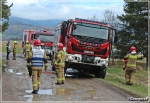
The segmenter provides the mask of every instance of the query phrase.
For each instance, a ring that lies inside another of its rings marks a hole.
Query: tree
[[[9,9],[13,6],[13,2],[9,7],[6,3],[7,3],[7,0],[3,0],[2,3],[2,18],[3,22],[2,27],[2,32],[3,32],[8,29],[9,25],[9,17],[11,14],[11,10]]]
[[[111,24],[111,27],[118,30],[119,28],[119,21],[117,17],[118,16],[115,16],[113,11],[108,8],[109,9],[105,10],[104,15],[104,20],[103,18],[102,22],[105,22],[109,24],[110,26]],[[110,57],[112,57],[112,64],[114,64],[114,54],[113,49],[115,48],[111,46],[112,51],[111,52]],[[110,64],[110,60],[109,58],[109,62]],[[114,46],[114,44],[112,45]]]
[[[105,10],[104,15],[104,20],[103,18],[102,22],[105,22],[111,25],[111,27],[115,28],[116,29],[120,28],[119,27],[119,21],[117,17],[118,16],[115,16],[113,11],[108,8],[109,9]]]
[[[116,17],[123,23],[123,27],[119,33],[119,42],[115,45],[118,47],[116,48],[121,50],[121,55],[124,56],[128,51],[130,47],[134,45],[137,49],[137,52],[143,52],[147,58],[147,64],[148,62],[148,30],[148,2],[126,2],[125,0],[124,10],[125,12],[126,13]]]

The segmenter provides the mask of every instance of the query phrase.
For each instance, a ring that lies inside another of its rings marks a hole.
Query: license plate
[[[93,54],[95,53],[92,51],[88,51],[84,50],[84,53]]]

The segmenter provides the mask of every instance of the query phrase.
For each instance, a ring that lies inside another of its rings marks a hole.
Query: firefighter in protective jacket
[[[26,64],[28,71],[29,75],[28,73],[27,78],[31,78],[32,74],[32,69],[30,63],[29,64],[27,60],[27,66]],[[32,48],[30,48],[29,56],[30,55],[32,55]]]
[[[10,60],[9,57],[9,55],[11,51],[10,41],[8,41],[6,45],[6,50],[7,54],[6,59],[9,60]]]
[[[26,41],[25,49],[26,55],[26,60],[29,56],[29,52],[30,53],[31,46],[29,42],[30,41]]]
[[[130,85],[134,84],[134,74],[136,71],[136,63],[138,58],[142,58],[142,56],[136,54],[136,49],[133,45],[130,49],[130,53],[125,56],[124,58],[128,60],[127,63],[127,65],[125,71],[125,76],[126,82],[124,82],[128,85]]]
[[[57,73],[57,77],[58,75],[57,79],[57,83],[55,83],[56,85],[63,84],[64,84],[65,80],[64,71],[65,63],[65,59],[66,53],[63,49],[63,44],[62,43],[58,43],[57,45],[58,51],[56,55],[55,62],[54,61],[56,71]]]
[[[16,51],[17,41],[14,41],[13,54],[13,60],[16,60]]]
[[[33,89],[32,93],[35,94],[37,94],[40,86],[41,81],[41,77],[43,65],[45,68],[45,72],[47,69],[47,65],[48,67],[47,61],[48,63],[47,58],[45,51],[42,49],[41,48],[41,41],[37,39],[36,41],[35,39],[34,45],[32,50],[33,51],[29,53],[29,58],[28,56],[27,62],[28,64],[27,65],[31,66],[32,72],[32,83]]]

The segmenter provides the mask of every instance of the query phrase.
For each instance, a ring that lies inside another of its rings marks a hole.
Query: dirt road
[[[12,60],[12,55],[10,55],[10,60],[7,61],[7,66],[5,70],[6,71],[2,73],[2,101],[29,101],[27,102],[36,101],[85,101],[128,101],[127,97],[134,97],[134,96],[116,87],[109,85],[98,80],[98,79],[82,73],[79,73],[77,77],[66,77],[66,81],[65,84],[61,85],[55,85],[56,79],[56,74],[42,74],[42,79],[39,94],[31,94],[32,88],[32,81],[30,78],[26,78],[27,71],[25,59],[19,54],[17,54],[17,60]],[[2,55],[3,59],[5,59],[7,54],[3,53]],[[52,71],[51,70],[50,60],[49,62],[49,66],[48,71]]]

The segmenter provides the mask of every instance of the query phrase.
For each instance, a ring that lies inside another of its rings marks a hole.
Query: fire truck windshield
[[[47,35],[40,34],[38,35],[38,39],[39,39],[44,42],[53,42],[54,36],[52,35]]]
[[[73,35],[79,35],[91,37],[94,37],[103,39],[108,40],[108,27],[98,25],[83,23],[79,23],[75,22],[73,29]]]

